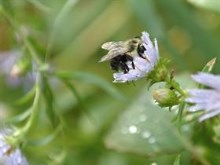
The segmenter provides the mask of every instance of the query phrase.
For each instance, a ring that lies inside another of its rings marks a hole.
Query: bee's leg
[[[126,61],[133,61],[133,57],[129,55],[125,54]]]
[[[123,66],[124,64],[125,72],[128,73],[129,71],[129,66],[128,68],[127,64],[124,63]]]
[[[126,58],[127,61],[131,61],[132,67],[134,70],[135,68],[135,66],[133,61],[133,57],[125,54]]]
[[[135,66],[133,60],[132,63],[132,68],[135,69]]]
[[[119,63],[116,59],[112,59],[110,62],[111,69],[117,71],[118,73],[119,69]]]
[[[121,61],[120,66],[124,73],[125,74],[129,72],[129,68],[126,63],[122,62]]]

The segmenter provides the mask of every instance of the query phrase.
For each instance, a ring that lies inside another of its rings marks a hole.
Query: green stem
[[[18,145],[22,140],[26,133],[33,127],[34,123],[36,123],[36,120],[38,116],[39,112],[39,102],[41,94],[40,85],[39,86],[40,80],[40,73],[37,73],[36,79],[35,90],[35,96],[32,107],[31,107],[30,111],[31,114],[28,120],[24,126],[24,127],[21,128],[16,130],[13,135],[14,136],[9,136],[7,139],[8,143],[14,146]]]
[[[180,129],[182,121],[183,111],[185,106],[185,102],[181,102],[179,106],[179,110],[177,115],[178,119],[178,128]]]
[[[173,79],[171,80],[170,81],[170,86],[172,87],[183,96],[185,96],[186,95],[184,91],[185,90],[182,90],[178,82]]]
[[[22,129],[22,133],[24,134],[30,130],[30,129],[34,124],[38,116],[39,112],[39,102],[41,94],[40,83],[40,77],[41,77],[40,73],[37,73],[36,82],[35,92],[35,96],[32,107],[32,111],[31,115],[26,124]]]
[[[36,52],[30,42],[27,38],[27,37],[23,35],[23,33],[19,31],[19,26],[17,22],[12,18],[10,14],[8,14],[6,10],[5,11],[3,7],[1,7],[0,10],[1,12],[9,22],[15,30],[16,31],[18,32],[25,45],[28,50],[29,50],[30,54],[34,60],[35,60],[38,65],[42,65],[43,63],[39,57],[38,56]]]
[[[206,160],[204,156],[203,156],[196,150],[195,146],[193,146],[189,140],[184,138],[184,136],[183,136],[176,131],[174,131],[174,132],[176,136],[185,147],[188,151],[190,151],[195,158],[203,165],[210,165],[210,163]]]
[[[59,29],[59,26],[63,26],[62,21],[71,10],[73,7],[77,2],[77,0],[67,0],[64,4],[60,11],[56,17],[54,21],[53,27],[50,35],[49,38],[45,54],[45,60],[46,62],[49,58],[51,49],[54,43],[55,36]]]

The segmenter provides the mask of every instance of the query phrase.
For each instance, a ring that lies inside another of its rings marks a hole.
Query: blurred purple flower
[[[6,165],[27,165],[29,164],[25,157],[22,154],[20,150],[21,149],[15,148],[14,148],[8,144],[6,143],[5,138],[10,135],[8,134],[11,133],[12,130],[8,129],[6,129],[0,132],[0,160],[4,162],[5,164]]]
[[[23,75],[21,74],[20,73],[19,67],[16,65],[21,57],[22,57],[21,53],[17,51],[10,51],[6,52],[0,52],[0,74],[4,75],[6,77],[6,81],[9,86],[13,87],[17,87],[21,85],[26,89],[32,87],[35,81],[36,75],[36,73],[34,72],[28,72]]]
[[[204,113],[200,116],[199,121],[203,121],[207,119],[211,118],[220,114],[220,76],[211,74],[209,73],[203,73],[201,72],[195,75],[192,75],[193,80],[202,85],[209,87],[208,89],[193,89],[189,91],[189,95],[190,95],[187,99],[186,97],[186,101],[193,104],[189,109],[189,111],[195,112],[194,111],[204,110]]]

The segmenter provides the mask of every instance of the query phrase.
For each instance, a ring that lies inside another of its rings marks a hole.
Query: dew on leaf
[[[156,139],[154,137],[150,137],[148,141],[151,145],[152,144],[156,142]]]
[[[145,131],[142,133],[142,137],[144,138],[148,138],[152,135],[151,134],[149,131]]]
[[[136,126],[135,125],[130,125],[132,126],[129,126],[128,130],[130,131],[128,132],[132,134],[137,133],[137,129],[138,130]]]
[[[141,123],[142,122],[143,122],[147,120],[147,116],[145,115],[141,115],[139,119]]]

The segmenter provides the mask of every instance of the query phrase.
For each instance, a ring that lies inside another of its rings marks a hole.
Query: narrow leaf
[[[87,83],[92,84],[102,89],[107,93],[112,96],[120,100],[125,100],[125,97],[120,93],[109,83],[100,77],[95,74],[91,73],[83,72],[76,71],[78,72],[59,72],[55,73],[57,76],[63,79],[72,80],[78,80],[78,81]]]
[[[32,101],[35,95],[35,85],[31,90],[22,97],[20,99],[16,100],[14,104],[17,105],[22,105],[28,103],[30,101]]]
[[[187,1],[194,5],[198,7],[210,10],[217,12],[220,12],[220,1],[216,0],[189,0]]]
[[[180,165],[180,155],[181,157],[180,153],[176,158],[173,165]]]
[[[211,72],[216,62],[216,57],[214,58],[207,63],[202,70],[202,72]]]
[[[44,93],[43,93],[44,95],[46,107],[46,112],[53,126],[56,127],[58,123],[58,119],[55,112],[54,105],[54,97],[50,86],[46,78],[43,79],[44,81],[43,80],[44,84]]]

